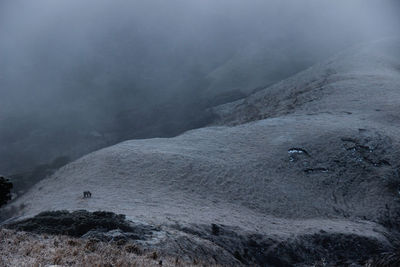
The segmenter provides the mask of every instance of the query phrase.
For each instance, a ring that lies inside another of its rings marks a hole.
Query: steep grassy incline
[[[68,165],[49,178],[42,181],[13,205],[26,204],[20,213],[26,216],[48,210],[67,209],[108,210],[125,214],[130,218],[148,223],[181,225],[217,223],[257,233],[281,241],[293,238],[302,243],[308,234],[352,236],[351,240],[366,238],[386,245],[388,240],[384,237],[388,232],[399,227],[400,211],[399,198],[400,126],[400,43],[392,40],[378,42],[357,47],[278,84],[257,93],[243,100],[219,107],[215,110],[219,115],[218,123],[225,125],[193,130],[175,138],[128,141],[90,154]],[[82,199],[82,193],[89,189],[93,194],[92,199]]]

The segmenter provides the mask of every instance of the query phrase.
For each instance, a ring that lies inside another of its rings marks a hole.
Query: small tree
[[[11,189],[13,188],[13,184],[7,179],[3,177],[0,177],[0,207],[4,205],[10,200],[11,200]]]

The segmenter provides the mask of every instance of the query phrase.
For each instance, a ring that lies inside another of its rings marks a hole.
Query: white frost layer
[[[311,158],[318,159],[320,164],[331,164],[333,159],[344,152],[341,137],[358,136],[361,128],[372,132],[379,130],[391,138],[394,146],[399,143],[400,103],[400,71],[399,56],[392,47],[399,47],[397,42],[384,42],[365,46],[342,54],[325,64],[316,66],[290,79],[241,101],[220,107],[221,121],[238,123],[246,121],[255,114],[266,119],[232,127],[222,126],[193,130],[175,138],[139,140],[128,141],[90,154],[64,167],[51,177],[42,181],[17,201],[15,205],[25,204],[23,215],[33,215],[41,211],[67,209],[108,210],[124,214],[135,220],[157,223],[223,223],[261,232],[283,236],[320,230],[355,233],[376,236],[377,225],[359,218],[377,219],[385,205],[394,203],[396,199],[388,193],[380,177],[354,182],[344,181],[350,188],[343,188],[340,179],[328,172],[317,174],[307,174],[289,158],[288,149],[301,147],[306,149]],[[82,199],[82,191],[90,190],[94,196],[90,199]]]

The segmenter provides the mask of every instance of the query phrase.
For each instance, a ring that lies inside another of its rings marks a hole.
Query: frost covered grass
[[[12,230],[0,229],[0,266],[33,266],[37,267],[42,266],[56,265],[65,266],[101,266],[108,267],[113,266],[117,267],[132,266],[201,266],[205,264],[199,261],[191,262],[185,261],[181,258],[165,257],[160,256],[156,251],[145,251],[136,244],[131,243],[107,242],[103,242],[93,239],[82,239],[59,235],[55,236],[34,234],[23,232],[17,232]]]
[[[125,215],[128,220],[151,225],[208,225],[198,231],[175,231],[158,239],[166,250],[198,256],[202,252],[206,261],[213,255],[220,256],[218,263],[234,263],[238,260],[245,264],[246,247],[242,247],[242,238],[233,231],[225,237],[235,242],[224,250],[215,245],[216,232],[210,225],[221,225],[260,235],[260,247],[283,248],[279,251],[264,250],[271,261],[278,252],[288,265],[312,263],[328,256],[335,262],[342,259],[364,263],[372,254],[377,255],[395,245],[393,237],[400,229],[400,206],[398,190],[400,152],[400,91],[399,52],[400,42],[390,40],[376,42],[351,49],[288,79],[258,92],[244,99],[214,109],[220,119],[214,123],[220,125],[194,130],[173,138],[160,138],[128,141],[97,151],[67,165],[37,184],[11,204],[16,211],[14,219],[22,220],[45,211],[65,210],[110,211]],[[93,193],[92,198],[82,198],[84,189]],[[254,262],[265,263],[265,258],[254,258]],[[219,244],[225,245],[227,241],[220,238]],[[298,253],[299,258],[290,257],[294,253]],[[183,251],[182,243],[189,249]]]

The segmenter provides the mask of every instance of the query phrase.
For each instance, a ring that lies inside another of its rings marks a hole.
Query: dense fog
[[[62,155],[72,159],[91,151],[126,139],[174,136],[187,130],[209,124],[214,118],[207,108],[243,97],[254,91],[284,79],[356,43],[395,36],[398,30],[399,1],[337,0],[274,0],[148,0],[144,1],[108,0],[38,0],[34,1],[2,0],[0,7],[0,173],[9,174],[27,171],[40,164],[49,163]]]

